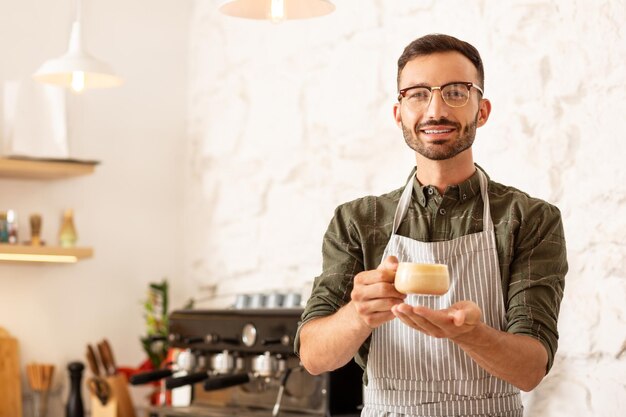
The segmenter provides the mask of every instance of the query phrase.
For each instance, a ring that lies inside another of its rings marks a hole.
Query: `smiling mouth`
[[[452,132],[455,129],[422,129],[421,132],[428,134],[444,134]]]

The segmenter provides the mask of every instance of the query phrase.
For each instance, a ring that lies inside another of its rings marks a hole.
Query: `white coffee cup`
[[[449,276],[447,264],[428,264],[404,262],[399,262],[395,277],[394,285],[397,291],[407,294],[443,295],[449,290]]]

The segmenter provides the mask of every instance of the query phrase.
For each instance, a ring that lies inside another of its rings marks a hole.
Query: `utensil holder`
[[[45,390],[42,391],[36,390],[32,392],[33,408],[33,417],[46,417],[47,411],[47,407],[48,397],[49,391]]]

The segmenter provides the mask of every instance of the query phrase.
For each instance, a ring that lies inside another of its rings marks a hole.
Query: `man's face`
[[[442,98],[440,90],[433,90],[430,102],[417,110],[409,108],[404,98],[393,107],[397,124],[401,127],[407,145],[421,155],[432,160],[444,160],[452,158],[471,147],[475,137],[477,127],[482,126],[487,120],[490,110],[490,103],[481,97],[478,90],[471,88],[469,101],[462,107],[452,107],[446,104]],[[408,62],[401,72],[400,81],[400,89],[416,85],[439,86],[452,82],[471,82],[478,84],[477,70],[469,60],[458,52],[446,52],[416,57]]]

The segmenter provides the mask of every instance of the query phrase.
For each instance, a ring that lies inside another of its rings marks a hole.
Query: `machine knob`
[[[253,324],[249,323],[243,327],[242,332],[242,341],[244,345],[248,347],[252,347],[256,343],[257,335],[257,330],[256,328]]]
[[[288,335],[284,335],[280,338],[268,339],[262,339],[261,344],[265,346],[272,345],[279,345],[289,346],[291,342],[291,337]]]

